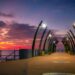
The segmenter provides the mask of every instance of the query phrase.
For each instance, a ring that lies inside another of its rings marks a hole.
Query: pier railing
[[[1,63],[3,61],[8,61],[15,60],[19,59],[19,50],[9,50],[11,51],[7,50],[0,50],[0,59]]]

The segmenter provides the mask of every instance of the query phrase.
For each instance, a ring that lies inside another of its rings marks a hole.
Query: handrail
[[[6,59],[14,53],[13,51],[12,53],[11,53],[5,57],[6,61],[8,60]]]

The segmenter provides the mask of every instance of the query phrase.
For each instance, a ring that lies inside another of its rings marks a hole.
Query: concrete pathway
[[[67,54],[68,53],[63,53],[57,52],[59,53],[54,53],[50,55],[40,56],[31,58],[26,60],[27,59],[23,60],[19,60],[7,62],[1,62],[0,65],[0,75],[72,75],[72,73],[75,73],[75,56]],[[60,74],[57,74],[58,73]],[[62,73],[64,74],[61,74]]]

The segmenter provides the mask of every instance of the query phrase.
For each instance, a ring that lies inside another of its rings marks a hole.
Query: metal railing
[[[19,59],[19,50],[10,50],[12,51],[6,50],[0,50],[0,59],[1,63],[3,61],[8,61],[15,60]]]

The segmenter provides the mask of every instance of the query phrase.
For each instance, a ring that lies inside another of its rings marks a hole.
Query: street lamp
[[[34,36],[32,44],[32,58],[34,55],[34,51],[36,38],[38,33],[39,29],[41,26],[43,22],[44,21],[41,21],[37,28],[35,33]]]
[[[42,34],[39,46],[39,55],[41,52],[41,48],[43,41],[43,39],[47,29],[47,25],[46,24],[42,24],[42,26],[44,29],[43,34]]]
[[[50,45],[52,42],[53,41],[52,34],[50,33],[47,38],[47,49],[49,53]]]
[[[51,53],[55,51],[56,47],[56,43],[57,43],[55,38],[53,36],[52,40],[51,37],[48,44],[48,52]]]
[[[53,43],[52,47],[53,45],[53,53],[56,49],[56,41],[54,39]]]
[[[71,39],[67,33],[66,35],[64,47],[65,45],[65,48],[66,52],[71,51],[72,53],[72,43]]]
[[[45,48],[47,40],[51,31],[49,30],[46,36],[43,47],[43,51],[45,51]]]
[[[35,32],[33,41],[32,46],[32,56],[34,56],[34,51],[36,38],[39,30],[41,27],[46,30],[44,31],[42,36],[41,39],[43,38],[44,34],[45,33],[47,28],[47,24],[43,23],[43,21],[41,21],[37,28],[36,32]],[[42,44],[42,41],[41,42]]]
[[[45,29],[47,26],[47,24],[43,23],[42,22],[41,28]]]
[[[52,36],[52,34],[49,34],[48,38],[51,38]]]

